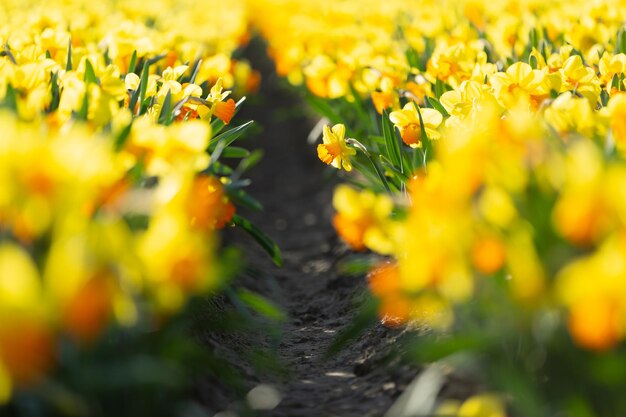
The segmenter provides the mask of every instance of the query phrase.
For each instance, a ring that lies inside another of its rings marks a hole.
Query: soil
[[[349,251],[338,239],[331,224],[332,212],[331,200],[337,173],[317,160],[315,147],[307,143],[306,139],[316,120],[304,111],[306,104],[273,73],[267,62],[255,62],[255,67],[262,66],[264,81],[257,101],[245,105],[240,120],[255,119],[263,130],[249,140],[250,147],[263,149],[263,161],[249,173],[253,183],[249,190],[264,206],[262,213],[243,213],[277,242],[284,256],[284,265],[280,268],[273,266],[267,255],[244,233],[236,230],[227,234],[226,241],[243,247],[250,266],[263,274],[263,278],[243,277],[244,285],[264,295],[283,308],[289,317],[282,326],[283,337],[277,348],[279,361],[286,365],[287,373],[282,377],[270,373],[264,374],[245,369],[250,387],[262,382],[276,387],[282,399],[274,409],[258,413],[264,417],[355,417],[382,416],[418,372],[416,367],[388,360],[391,345],[401,332],[377,324],[333,357],[326,358],[325,353],[336,337],[350,326],[359,309],[360,302],[365,291],[365,277],[342,276],[338,271],[338,263]],[[204,403],[216,409],[215,387],[212,383],[206,383],[199,390]],[[267,345],[267,341],[252,342],[258,343]],[[238,408],[231,403],[229,409]]]

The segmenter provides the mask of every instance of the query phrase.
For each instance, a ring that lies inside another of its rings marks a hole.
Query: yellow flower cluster
[[[593,64],[598,63],[607,46],[614,43],[616,34],[626,17],[626,12],[619,0],[575,1],[500,0],[492,1],[477,0],[445,1],[391,0],[383,2],[368,0],[335,2],[328,0],[312,3],[299,0],[262,0],[250,2],[253,9],[258,8],[252,19],[268,40],[270,54],[274,57],[278,72],[297,85],[304,83],[317,96],[333,98],[353,95],[351,86],[359,93],[368,95],[375,92],[380,102],[387,102],[399,93],[412,95],[421,99],[432,91],[437,79],[456,89],[463,81],[472,80],[480,82],[528,53],[529,41],[539,50],[553,44],[567,44],[581,53],[583,58]],[[563,89],[582,81],[591,95],[595,91],[592,78],[585,78],[585,70],[577,71],[576,61],[563,64],[567,57],[558,54],[544,58],[535,57],[534,66],[549,67],[552,74],[557,67],[564,69]],[[619,67],[621,61],[610,56],[603,57],[605,74]],[[530,87],[529,93],[547,93],[539,83],[525,85],[520,88]],[[556,82],[557,77],[547,77]]]
[[[303,84],[316,96],[353,102],[355,110],[369,99],[373,107],[383,118],[383,124],[362,132],[361,144],[389,168],[394,156],[398,163],[386,171],[386,180],[402,193],[408,188],[408,218],[394,222],[389,198],[340,187],[335,195],[335,225],[340,235],[357,250],[368,248],[383,254],[392,253],[396,261],[371,272],[372,291],[382,298],[383,315],[407,319],[425,317],[424,311],[438,312],[430,324],[451,323],[446,309],[473,296],[484,280],[503,279],[513,300],[528,309],[566,311],[563,321],[577,345],[594,350],[611,349],[626,338],[626,253],[625,249],[626,119],[626,8],[617,0],[571,1],[470,0],[457,2],[413,1],[331,1],[266,0],[258,3],[275,13],[256,14],[256,23],[266,37],[279,72],[295,84]],[[386,139],[401,136],[401,149],[394,154],[392,141],[381,147],[379,138],[387,120],[395,129]],[[337,150],[336,167],[350,169],[355,149],[345,146]],[[327,164],[332,151],[319,155]]]
[[[54,365],[58,338],[68,337],[79,345],[94,343],[109,324],[132,326],[139,320],[155,323],[180,309],[189,297],[217,286],[214,231],[230,223],[236,209],[226,196],[222,180],[205,171],[213,162],[209,153],[215,135],[234,115],[236,104],[224,87],[240,93],[256,88],[258,77],[245,62],[232,60],[233,51],[247,39],[248,27],[244,2],[145,1],[125,3],[84,1],[36,1],[6,0],[0,8],[0,144],[0,404],[10,398],[12,390],[35,383]]]

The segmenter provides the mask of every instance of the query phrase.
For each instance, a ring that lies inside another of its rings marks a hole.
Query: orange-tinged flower
[[[235,206],[228,199],[224,192],[223,186],[217,178],[211,176],[201,175],[195,179],[187,200],[186,208],[192,227],[196,229],[208,231],[222,228],[231,221],[235,213]]]
[[[602,231],[602,225],[604,209],[602,202],[595,190],[586,190],[580,189],[573,192],[565,193],[559,200],[554,208],[553,215],[553,220],[558,231],[570,242],[576,245],[585,246],[590,244],[597,239]]]
[[[347,172],[352,170],[352,165],[350,161],[350,157],[356,155],[356,149],[350,147],[346,144],[345,135],[345,126],[342,124],[338,124],[330,128],[326,125],[323,130],[323,143],[318,145],[317,150],[319,159],[326,164],[331,165],[338,169],[344,168]]]
[[[235,113],[236,105],[235,101],[231,98],[224,102],[216,102],[213,106],[213,114],[218,118],[224,122],[225,124],[229,124],[233,117]]]
[[[413,96],[413,99],[420,103],[424,103],[427,96],[432,96],[432,91],[431,84],[423,80],[423,82],[419,82],[411,81],[407,82],[404,87],[407,91],[409,93]]]
[[[400,279],[398,267],[395,263],[384,262],[372,269],[368,275],[368,282],[371,292],[381,300],[378,309],[378,314],[382,324],[391,327],[396,327],[404,324],[409,320],[412,308],[411,301],[407,296],[403,294],[400,284]]]
[[[65,329],[76,339],[82,342],[92,342],[100,335],[106,324],[112,311],[112,305],[113,291],[111,278],[105,273],[95,276],[87,281],[72,297],[66,305],[63,314],[63,321]]]
[[[199,277],[204,267],[201,255],[190,250],[189,252],[181,253],[181,256],[175,259],[172,264],[170,273],[171,281],[177,285],[182,290],[191,292],[197,285]]]
[[[189,295],[206,291],[214,285],[216,278],[212,271],[212,254],[213,242],[211,234],[202,233],[190,227],[189,218],[176,207],[171,206],[163,209],[156,213],[152,219],[148,228],[138,239],[137,252],[144,268],[146,278],[149,283],[157,310],[162,312],[173,313],[181,308]]]
[[[413,307],[410,299],[400,293],[395,293],[382,299],[379,306],[378,314],[382,324],[389,327],[398,327],[404,325],[410,320],[411,312]]]
[[[17,385],[33,384],[44,375],[47,370],[53,365],[54,349],[53,337],[47,325],[36,320],[23,318],[11,322],[0,324],[0,360]]]
[[[337,233],[355,250],[369,249],[375,252],[386,255],[393,253],[397,239],[394,233],[398,225],[390,218],[394,207],[391,198],[386,195],[378,195],[368,190],[360,192],[346,185],[341,185],[336,188],[333,197],[333,206],[337,212],[333,220]]]
[[[366,249],[364,238],[365,232],[370,223],[361,219],[351,219],[346,216],[339,213],[336,213],[333,218],[332,222],[334,227],[341,239],[345,241],[354,251],[362,251]]]
[[[501,269],[504,264],[506,255],[505,248],[501,240],[496,237],[490,236],[485,236],[487,237],[480,238],[474,243],[471,254],[474,267],[483,274],[490,275]]]
[[[378,297],[384,297],[401,291],[400,277],[398,267],[395,263],[384,262],[376,266],[368,275],[368,282],[371,292]]]
[[[419,326],[425,325],[433,328],[442,329],[448,328],[452,324],[453,316],[448,303],[435,294],[424,293],[417,296],[406,293],[402,287],[400,271],[397,263],[381,263],[368,274],[368,282],[371,292],[380,299],[378,313],[382,324],[393,328],[411,322]]]
[[[192,120],[196,119],[200,116],[199,115],[198,111],[186,106],[183,106],[174,119],[178,122],[188,120]]]
[[[54,177],[50,172],[46,172],[45,168],[40,166],[35,166],[24,173],[23,183],[27,190],[35,194],[39,194],[47,198],[51,198],[56,189],[56,185]]]
[[[87,203],[85,206],[85,212],[88,216],[93,214],[97,210],[101,208],[108,209],[115,207],[131,187],[131,181],[127,178],[123,178],[105,187],[103,187],[96,199]]]
[[[401,136],[405,144],[413,148],[417,148],[422,146],[421,139],[421,124],[416,102],[408,102],[401,110],[390,113],[389,118],[400,131]],[[424,125],[424,129],[429,140],[438,140],[441,136],[440,132],[437,130],[443,121],[443,116],[436,110],[423,107],[420,111]]]
[[[569,311],[569,318],[568,325],[571,335],[575,342],[583,348],[600,351],[612,348],[626,336],[626,283],[624,279],[626,272],[625,250],[626,246],[626,236],[622,234],[608,239],[594,252],[590,255],[577,260],[567,265],[559,273],[555,282],[555,294],[557,298]]]
[[[571,334],[576,343],[585,348],[598,351],[602,351],[607,350],[615,346],[623,336],[624,329],[621,325],[618,306],[614,301],[608,298],[597,298],[587,297],[582,299],[571,307],[568,325]]]
[[[375,91],[377,92],[372,92],[371,97],[376,110],[380,114],[382,114],[384,110],[388,109],[394,106],[395,102],[396,102],[396,98],[392,92],[381,92]]]

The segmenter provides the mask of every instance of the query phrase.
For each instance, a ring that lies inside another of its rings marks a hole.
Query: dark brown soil
[[[284,255],[284,265],[281,269],[273,266],[265,253],[241,231],[234,231],[225,238],[243,247],[251,267],[262,272],[267,279],[244,278],[244,285],[265,295],[285,310],[289,317],[282,329],[284,336],[277,350],[280,359],[289,370],[285,377],[269,374],[251,376],[250,385],[269,383],[276,387],[283,398],[275,409],[259,414],[268,417],[319,417],[330,416],[353,417],[382,416],[418,371],[395,361],[385,361],[397,333],[378,324],[333,357],[325,359],[326,351],[336,337],[350,325],[359,307],[359,301],[365,290],[365,277],[339,276],[336,262],[346,255],[347,250],[337,238],[331,224],[331,199],[336,176],[332,169],[323,165],[316,157],[315,147],[306,143],[306,138],[315,121],[305,113],[306,105],[294,90],[287,88],[266,66],[262,91],[256,103],[247,103],[240,120],[255,119],[263,130],[248,141],[250,148],[262,148],[265,154],[262,162],[251,173],[252,185],[249,192],[262,202],[264,209],[262,213],[244,213],[258,226],[275,239]],[[201,396],[211,398],[206,390]],[[209,384],[203,388],[209,390],[214,387]]]

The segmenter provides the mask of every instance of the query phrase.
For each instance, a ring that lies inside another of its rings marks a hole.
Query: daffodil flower
[[[323,130],[323,144],[319,144],[317,150],[319,159],[326,164],[331,165],[338,169],[344,168],[348,172],[352,170],[352,165],[350,161],[350,157],[356,155],[356,149],[349,147],[348,146],[345,139],[345,126],[342,124],[338,124],[330,128],[326,125]]]
[[[446,92],[439,98],[442,105],[451,116],[446,122],[447,126],[458,122],[468,116],[479,108],[481,102],[489,100],[493,97],[488,91],[485,85],[472,80],[467,80],[462,82],[458,89]]]
[[[222,78],[219,78],[211,89],[207,101],[212,105],[209,111],[205,113],[205,109],[200,111],[203,118],[209,118],[214,115],[226,124],[229,124],[236,110],[236,102],[231,98],[225,101],[224,100],[230,95],[231,91],[223,91],[223,82]]]
[[[224,100],[230,95],[230,91],[223,91],[223,82],[222,78],[219,78],[211,89],[207,101],[214,103],[222,102]]]
[[[510,108],[513,107],[521,100],[528,100],[534,110],[538,108],[543,99],[547,97],[550,87],[549,81],[544,70],[533,70],[529,64],[522,62],[516,62],[507,69],[506,72],[500,72],[491,76],[490,82],[494,89],[495,96],[503,106]]]
[[[589,67],[584,64],[581,57],[577,55],[573,55],[565,61],[561,70],[562,80],[562,91],[575,91],[580,94],[588,100],[591,106],[595,107],[601,91],[601,84],[599,79],[596,74],[595,70]]]
[[[412,102],[408,102],[401,110],[390,113],[389,118],[400,131],[401,136],[404,143],[412,148],[418,148],[422,146],[421,139],[421,125],[417,105]],[[436,140],[440,139],[441,135],[437,129],[443,121],[443,116],[437,110],[426,108],[420,109],[426,135],[431,140]]]

